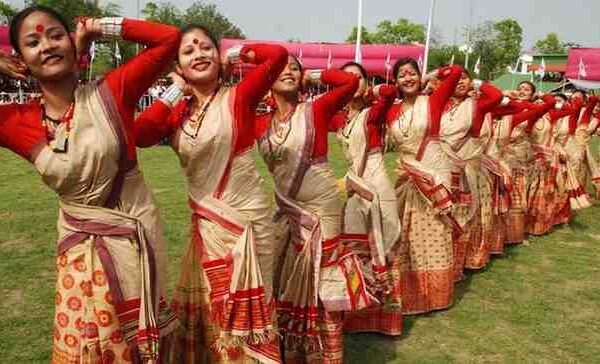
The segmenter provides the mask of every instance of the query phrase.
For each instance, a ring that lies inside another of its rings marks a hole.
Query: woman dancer
[[[182,41],[179,50],[174,84],[147,110],[136,121],[137,145],[143,147],[154,146],[166,137],[179,158],[188,182],[189,205],[192,211],[191,236],[184,255],[181,274],[174,294],[173,305],[184,329],[179,341],[177,361],[186,363],[259,361],[265,363],[280,362],[278,339],[275,334],[272,286],[274,248],[270,223],[272,216],[268,197],[263,188],[252,153],[254,140],[253,127],[254,110],[285,64],[288,51],[277,45],[256,45],[230,48],[223,58],[225,65],[240,60],[258,65],[236,87],[228,87],[223,84],[221,74],[221,58],[217,40],[202,26],[192,25],[182,28]],[[179,101],[185,87],[193,94],[189,99]]]
[[[551,110],[531,126],[531,143],[534,154],[531,170],[531,175],[528,192],[527,231],[534,235],[542,235],[546,233],[559,221],[566,223],[570,218],[570,210],[567,206],[569,199],[566,186],[559,184],[564,181],[560,174],[566,161],[563,144],[568,134],[568,126],[571,115],[579,113],[581,106],[578,101],[574,101],[573,105],[568,105],[563,95],[555,96],[557,103],[557,108]],[[557,139],[559,128],[566,137]]]
[[[507,231],[507,238],[509,242],[516,243],[522,242],[525,238],[526,222],[525,218],[527,209],[527,203],[528,199],[527,192],[529,188],[529,176],[530,164],[533,154],[529,137],[526,132],[526,123],[521,123],[511,130],[510,139],[506,148],[505,161],[510,168],[513,180],[510,196],[511,204],[508,214]],[[528,81],[523,81],[518,84],[515,96],[517,102],[524,102],[531,103],[536,93],[536,88],[534,84]]]
[[[23,105],[12,104],[1,106],[0,145],[13,151],[34,164],[44,183],[59,195],[58,247],[53,363],[154,362],[167,359],[169,337],[175,326],[174,317],[164,302],[165,248],[162,233],[162,223],[152,195],[136,165],[133,119],[137,101],[173,59],[180,40],[180,31],[170,26],[120,18],[81,19],[77,24],[76,43],[70,38],[66,22],[53,10],[40,5],[23,9],[13,17],[10,27],[10,40],[22,63],[11,63],[6,55],[0,54],[0,69],[6,74],[22,78],[25,70],[40,83],[42,98]],[[107,73],[103,80],[79,86],[76,68],[77,53],[82,54],[93,40],[103,36],[133,41],[146,45],[147,50],[120,67]]]
[[[359,63],[350,62],[340,68],[361,78],[359,88],[344,110],[336,114],[331,122],[330,130],[337,132],[337,138],[341,142],[345,157],[350,164],[350,169],[346,176],[346,188],[349,198],[343,209],[342,239],[352,246],[354,251],[358,252],[363,264],[363,272],[370,274],[368,279],[377,290],[377,298],[384,306],[347,314],[344,319],[344,330],[348,332],[377,332],[389,335],[401,335],[402,329],[401,296],[399,291],[390,291],[392,286],[386,264],[386,256],[399,240],[400,234],[400,224],[395,193],[385,167],[383,155],[385,128],[385,117],[396,96],[396,88],[391,85],[381,85],[367,90],[367,72]],[[376,98],[371,106],[371,98]]]
[[[393,105],[387,117],[388,128],[398,149],[398,160],[399,174],[397,186],[397,192],[401,222],[403,229],[398,249],[391,252],[391,269],[399,272],[404,314],[422,313],[447,308],[452,304],[454,285],[453,235],[461,232],[451,213],[453,206],[451,195],[451,173],[454,169],[454,164],[441,149],[440,136],[444,127],[440,122],[443,108],[453,93],[463,71],[459,66],[443,68],[430,74],[442,80],[438,88],[429,96],[421,95],[422,78],[417,62],[413,59],[405,58],[397,61],[394,67],[394,74],[398,88],[404,98],[401,103]]]
[[[523,236],[523,231],[510,230],[510,226],[514,229],[515,225],[509,225],[509,213],[511,206],[511,193],[513,186],[513,182],[510,166],[507,162],[511,156],[510,142],[515,128],[524,123],[523,127],[526,135],[530,134],[534,123],[555,106],[555,99],[549,95],[543,97],[544,103],[538,104],[522,101],[505,96],[502,104],[493,111],[491,116],[494,121],[493,136],[485,155],[498,162],[498,171],[495,175],[493,205],[494,211],[495,229],[490,252],[494,254],[501,254],[505,244],[516,244],[522,242]],[[516,95],[517,91],[506,94]]]
[[[342,363],[342,311],[353,310],[367,306],[371,302],[359,266],[358,258],[340,242],[342,204],[333,173],[327,161],[328,143],[328,123],[336,112],[352,98],[359,86],[359,79],[352,74],[337,70],[307,72],[304,78],[307,83],[323,83],[334,88],[312,102],[298,103],[302,77],[302,67],[295,58],[290,57],[286,67],[276,80],[271,90],[276,110],[260,117],[256,120],[256,135],[261,153],[274,179],[278,212],[276,221],[280,228],[276,287],[280,328],[284,336],[286,363]]]
[[[489,260],[491,243],[493,231],[492,194],[492,175],[482,162],[483,155],[491,136],[492,129],[491,120],[487,114],[502,101],[502,92],[490,84],[477,80],[473,81],[467,72],[463,72],[452,97],[446,106],[442,115],[442,131],[441,135],[443,150],[449,155],[456,166],[454,174],[463,180],[462,186],[467,187],[469,202],[466,206],[457,207],[455,216],[459,223],[465,227],[463,236],[455,241],[455,262],[456,266],[455,279],[459,279],[463,266],[469,269],[482,269]],[[461,196],[465,194],[458,186],[454,186]],[[473,97],[468,96],[471,91],[477,92]],[[465,252],[461,258],[460,252]],[[458,200],[457,205],[463,202]]]
[[[554,216],[551,224],[555,225],[562,224],[568,224],[572,219],[574,210],[577,210],[591,206],[591,202],[586,189],[578,175],[579,168],[579,163],[574,163],[579,159],[583,161],[584,157],[578,158],[578,152],[577,141],[582,141],[579,137],[575,139],[575,132],[578,128],[584,106],[586,101],[584,92],[578,91],[574,96],[571,102],[573,111],[567,116],[558,119],[553,130],[553,149],[557,155],[558,160],[555,187],[556,185],[556,204],[553,210]],[[584,126],[579,130],[585,133],[588,127]]]

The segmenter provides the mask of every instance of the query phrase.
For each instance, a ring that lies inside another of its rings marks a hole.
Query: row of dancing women
[[[445,67],[423,76],[413,59],[399,59],[393,69],[395,84],[368,88],[366,72],[360,64],[348,63],[340,69],[303,71],[301,63],[280,46],[261,44],[234,47],[221,54],[218,41],[200,24],[181,28],[124,18],[78,18],[75,38],[69,37],[67,22],[52,9],[37,6],[24,9],[12,18],[9,37],[18,57],[0,54],[0,73],[22,80],[26,74],[36,79],[43,97],[30,103],[0,105],[0,145],[29,160],[59,201],[53,363],[156,362],[177,363],[281,362],[292,363],[343,363],[342,332],[376,332],[392,336],[402,335],[402,315],[426,313],[451,307],[454,286],[466,269],[480,269],[507,244],[520,243],[526,234],[543,235],[555,225],[568,223],[576,210],[590,205],[584,180],[600,181],[588,141],[599,124],[593,110],[598,100],[547,95],[534,98],[535,87],[528,82],[506,95],[489,83],[474,80],[459,66]],[[153,147],[166,138],[178,157],[187,182],[191,223],[180,274],[170,304],[166,299],[166,256],[161,215],[136,161],[136,147]],[[145,50],[97,82],[78,84],[77,65],[91,42],[105,36],[144,44]],[[345,180],[346,198],[342,199],[328,159],[328,133],[336,134],[349,165]],[[136,117],[136,101],[175,60],[172,84],[155,103]],[[255,141],[274,181],[276,209],[272,209],[252,155]],[[235,87],[221,82],[228,67],[239,62],[256,65]],[[397,154],[398,176],[394,186],[383,164],[386,136]],[[302,91],[311,85],[328,85],[328,91],[309,102],[299,102]],[[257,115],[256,108],[268,92],[269,113]]]

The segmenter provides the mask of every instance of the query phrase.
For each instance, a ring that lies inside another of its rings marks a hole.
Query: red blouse
[[[334,114],[350,101],[358,88],[359,84],[359,79],[354,74],[335,69],[324,70],[321,76],[321,81],[326,84],[334,87],[332,90],[326,93],[313,102],[313,117],[315,132],[315,138],[312,158],[326,157],[328,150],[328,138],[329,124]],[[256,116],[255,127],[255,137],[259,140],[266,132],[274,113],[272,112],[267,114]]]
[[[285,67],[288,57],[287,49],[277,45],[255,44],[244,46],[241,52],[242,59],[245,63],[250,61],[258,66],[248,73],[240,83],[235,88],[234,114],[233,119],[238,129],[238,133],[234,148],[234,153],[240,153],[252,147],[254,142],[254,126],[255,110],[262,98]],[[189,101],[183,100],[172,109],[160,100],[154,103],[135,120],[136,142],[139,147],[150,147],[160,142],[163,138],[171,136],[184,121],[189,109]],[[250,51],[254,51],[254,60],[249,60],[246,56]]]
[[[595,108],[599,101],[599,100],[597,96],[591,96],[586,107],[585,111],[582,113],[580,123],[583,124],[588,125],[591,120],[594,108]]]
[[[522,122],[527,121],[526,133],[531,133],[536,122],[547,113],[552,110],[555,106],[556,100],[552,95],[545,95],[542,97],[543,103],[539,104],[533,103],[532,102],[530,108],[519,113],[513,116],[511,126],[511,130]]]
[[[476,99],[476,103],[475,114],[473,118],[473,121],[470,132],[472,137],[479,137],[483,123],[485,119],[485,115],[489,113],[499,105],[503,98],[502,91],[489,83],[483,83],[479,90],[481,93]]]
[[[393,104],[396,94],[396,88],[391,85],[380,85],[378,92],[379,96],[372,105],[367,116],[366,124],[367,126],[368,150],[379,147],[382,147],[384,143],[384,135],[385,117],[389,109]],[[337,131],[346,125],[348,115],[347,111],[343,111],[336,113],[330,122],[329,129],[331,131]]]
[[[554,109],[549,111],[549,113],[552,124],[554,124],[557,120],[567,116],[569,116],[569,124],[571,124],[571,119],[575,118],[575,123],[576,123],[581,109],[583,105],[582,101],[578,99],[574,99],[569,103],[565,103],[560,110]]]
[[[125,40],[143,44],[147,46],[145,50],[123,65],[107,73],[101,82],[105,82],[113,96],[124,126],[128,142],[128,156],[130,160],[135,159],[135,142],[133,127],[134,115],[138,101],[143,94],[154,82],[160,73],[165,71],[177,52],[180,40],[180,32],[176,27],[160,24],[130,19],[123,19],[121,37]],[[41,121],[41,107],[38,100],[22,104],[16,104],[0,105],[0,146],[7,148],[27,159],[30,159],[30,153],[38,144],[46,142],[46,132]]]
[[[442,81],[429,97],[429,109],[431,126],[430,131],[430,135],[438,135],[440,126],[441,117],[444,107],[452,95],[461,77],[463,70],[461,66],[456,65],[452,66],[439,68],[437,76]],[[402,111],[402,103],[398,103],[391,106],[387,114],[386,120],[389,125],[398,118]]]

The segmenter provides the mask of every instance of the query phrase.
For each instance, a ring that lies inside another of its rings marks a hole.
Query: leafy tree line
[[[479,78],[494,79],[506,71],[508,66],[514,66],[522,50],[523,29],[515,19],[504,19],[499,21],[487,21],[475,26],[468,35],[468,29],[464,30],[463,43],[470,39],[471,48],[469,69],[473,70],[476,60],[481,58]],[[218,37],[245,38],[243,31],[220,12],[215,4],[198,0],[185,10],[181,10],[170,1],[147,2],[140,14],[147,20],[178,26],[191,23],[203,24]],[[364,44],[425,44],[426,29],[425,25],[412,22],[404,18],[380,21],[372,32],[363,26],[361,39]],[[27,4],[40,4],[54,8],[71,21],[77,16],[113,16],[120,15],[122,10],[118,4],[111,1],[100,7],[98,0],[29,0]],[[464,64],[466,53],[457,45],[445,44],[438,31],[434,29],[427,68],[432,69],[448,64],[452,60],[458,64]],[[93,72],[93,76],[100,75],[116,65],[118,61],[115,56],[115,43],[104,42],[97,46]],[[549,33],[546,37],[535,42],[534,48],[537,52],[563,54],[570,48],[578,44],[561,42],[556,33]],[[0,22],[7,22],[17,9],[0,0]],[[135,45],[125,42],[118,42],[123,62],[136,53]],[[358,28],[354,27],[346,39],[347,42],[355,42]],[[293,41],[301,41],[292,35]]]

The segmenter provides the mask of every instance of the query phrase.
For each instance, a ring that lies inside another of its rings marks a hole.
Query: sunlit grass
[[[471,275],[457,287],[456,306],[443,312],[405,319],[405,334],[400,340],[367,334],[345,335],[346,362],[351,363],[461,363],[580,362],[585,363],[600,362],[600,240],[599,207],[595,206],[579,214],[571,227],[557,229],[547,236],[530,240],[530,245],[508,248],[505,257],[496,259],[484,271]],[[30,164],[3,150],[0,154],[0,334],[0,358],[3,363],[47,362],[52,348],[52,324],[54,304],[54,270],[57,204],[55,196],[41,182]],[[165,220],[169,259],[169,286],[172,287],[178,274],[184,243],[188,233],[189,214],[186,201],[185,184],[177,159],[169,147],[157,147],[140,152],[141,167],[157,198]],[[346,165],[336,144],[331,142],[330,160],[338,178],[343,176]],[[272,188],[272,184],[261,162],[266,188]],[[393,168],[393,154],[387,157],[388,167]]]

